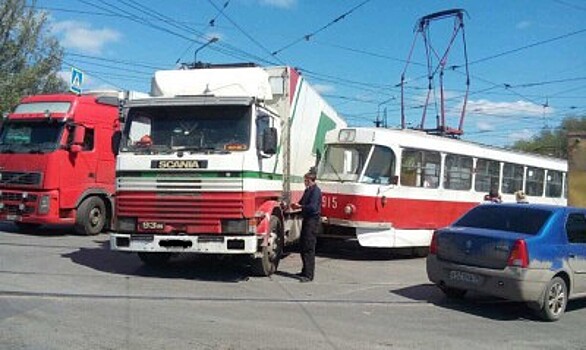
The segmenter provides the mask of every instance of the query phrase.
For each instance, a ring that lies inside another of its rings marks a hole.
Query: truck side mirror
[[[277,128],[271,127],[264,130],[262,137],[262,152],[268,155],[272,155],[276,154],[277,150],[278,139],[277,132]]]
[[[80,125],[76,125],[74,129],[73,139],[70,145],[70,151],[73,153],[78,153],[82,150],[82,146],[84,142],[85,136],[85,131],[86,131],[85,127]]]

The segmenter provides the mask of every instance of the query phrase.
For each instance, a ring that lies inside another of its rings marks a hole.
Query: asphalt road
[[[461,302],[448,299],[426,279],[424,258],[411,258],[389,251],[356,250],[352,245],[338,246],[334,252],[322,253],[317,257],[316,280],[311,283],[299,284],[294,275],[301,267],[299,255],[293,250],[282,260],[278,273],[269,278],[249,277],[248,269],[228,260],[209,257],[182,256],[174,260],[165,268],[147,268],[136,256],[109,251],[107,234],[91,237],[76,236],[63,229],[44,229],[36,234],[16,234],[11,224],[0,225],[0,349],[333,349],[586,349],[586,301],[572,301],[565,316],[557,323],[540,322],[524,305],[473,294]]]

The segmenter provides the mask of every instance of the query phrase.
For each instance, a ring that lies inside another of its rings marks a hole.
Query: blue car
[[[586,209],[560,206],[512,203],[508,204],[485,204],[474,207],[451,225],[434,233],[426,263],[428,278],[449,297],[462,298],[468,290],[516,301],[525,302],[547,321],[557,321],[563,314],[569,299],[586,295]]]

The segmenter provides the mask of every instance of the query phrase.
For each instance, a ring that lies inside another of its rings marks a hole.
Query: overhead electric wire
[[[388,90],[390,86],[386,86],[383,84],[374,84],[366,82],[358,82],[348,79],[344,79],[334,76],[317,73],[301,68],[301,71],[311,77],[320,80],[331,82],[353,88],[360,89],[382,95],[388,95],[388,91],[379,91],[382,90]],[[232,47],[223,47],[219,49],[213,48],[217,51],[227,55],[240,58],[244,56],[251,57],[250,53],[239,49],[235,49]],[[184,36],[171,29],[170,34],[177,36],[177,33],[183,39],[193,42],[195,40]],[[559,39],[560,37],[559,37],[533,44],[526,47],[531,47],[543,43]],[[136,22],[137,21],[138,16],[132,15],[130,16],[122,16]],[[373,56],[372,53],[365,52],[361,52],[357,48],[354,52]],[[505,90],[514,93],[510,89],[513,87],[519,87],[513,84],[508,86]],[[151,24],[142,22],[139,19],[138,23],[153,27]],[[159,27],[154,29],[170,32],[166,28],[160,29]],[[265,63],[274,64],[274,62],[266,60]],[[180,31],[187,31],[187,28],[183,27]],[[509,51],[514,52],[521,50],[522,48]],[[505,84],[495,84],[503,88]],[[160,67],[151,67],[154,69],[158,69]],[[479,60],[474,62],[477,63],[483,60]],[[471,92],[471,94],[477,93],[479,92]],[[490,57],[498,57],[494,55]],[[574,34],[570,33],[567,36]],[[485,58],[484,61],[490,58]],[[234,54],[236,50],[238,53]],[[505,54],[504,52],[499,55]],[[168,18],[167,20],[173,20]],[[347,51],[353,51],[351,49]],[[515,94],[518,96],[521,94]],[[361,102],[360,100],[355,102]],[[86,2],[86,4],[91,5]],[[259,59],[259,57],[254,59]]]
[[[570,7],[574,9],[583,10],[581,11],[586,11],[586,7],[584,7],[571,3],[565,2],[567,1],[557,0],[553,0],[554,2]]]
[[[260,57],[240,49],[234,46],[219,42],[209,49],[237,58],[248,57],[259,61],[271,64],[276,64],[273,62],[267,61]],[[127,0],[133,2],[137,6],[146,9],[146,12],[154,14],[159,18],[163,18],[165,23],[172,24],[172,22],[176,22],[174,19],[164,15],[159,12],[148,7],[133,0]],[[206,37],[208,36],[204,33],[196,31],[188,27],[183,26],[181,29],[186,31],[190,33],[193,33],[201,37]],[[230,21],[233,25],[235,24],[224,12],[220,11],[221,14]],[[244,31],[240,27],[236,25],[237,29]],[[206,42],[202,43],[203,42],[195,41],[200,44],[206,44]],[[211,3],[214,7],[215,7],[215,4]],[[236,55],[240,55],[239,57]]]
[[[586,28],[580,30],[561,35],[556,37],[540,41],[514,49],[505,51],[500,53],[470,62],[469,61],[469,65],[471,65],[479,63],[484,62],[497,58],[514,53],[538,46],[556,41],[570,37],[576,35],[581,34],[586,32]]]
[[[264,51],[270,54],[270,50],[268,49],[257,40],[251,35],[249,34],[240,26],[218,7],[212,0],[208,0],[208,1],[215,9],[219,11],[221,15],[225,18],[236,28],[245,36],[252,42]],[[276,59],[280,62],[278,63],[284,64],[282,60]]]
[[[334,24],[342,20],[362,6],[371,1],[372,0],[365,0],[360,3],[328,23],[320,28],[314,31],[299,38],[277,50],[272,52],[271,55],[274,56],[302,41],[308,41],[312,37],[328,28]]]

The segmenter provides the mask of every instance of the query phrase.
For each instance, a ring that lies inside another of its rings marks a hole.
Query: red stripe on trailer
[[[293,68],[289,68],[290,80],[290,93],[289,95],[290,99],[290,103],[292,106],[296,91],[296,90],[298,83],[300,74],[297,70]]]
[[[428,200],[401,198],[391,198],[351,195],[332,195],[324,192],[322,204],[322,215],[330,220],[335,219],[366,223],[388,223],[397,229],[434,229],[446,226],[452,222],[478,203],[435,200]],[[353,206],[353,211],[350,215],[345,213],[345,206]]]

